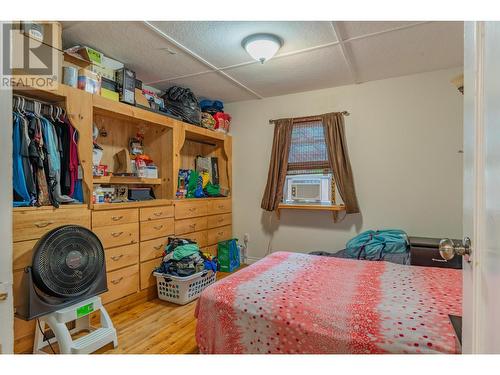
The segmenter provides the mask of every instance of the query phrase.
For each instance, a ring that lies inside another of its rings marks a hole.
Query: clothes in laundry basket
[[[162,264],[155,271],[160,273],[183,277],[190,276],[206,269],[211,270],[216,270],[217,268],[216,260],[210,259],[201,252],[198,246],[195,242],[186,239],[176,238],[169,238],[169,241],[165,249]]]

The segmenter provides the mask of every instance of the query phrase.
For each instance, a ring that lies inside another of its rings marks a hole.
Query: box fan
[[[16,310],[16,315],[26,320],[38,319],[35,332],[34,353],[40,353],[47,345],[54,351],[51,343],[58,342],[60,353],[90,353],[111,342],[117,345],[116,331],[98,295],[107,291],[105,256],[101,242],[93,232],[81,226],[69,225],[54,229],[43,236],[34,247],[32,265],[26,268],[23,279],[23,294]],[[90,324],[90,313],[100,310],[102,328],[93,328]],[[86,330],[88,334],[73,341],[72,335]],[[46,323],[55,335],[51,338],[47,337],[45,327]],[[69,329],[66,323],[75,321],[74,328]]]

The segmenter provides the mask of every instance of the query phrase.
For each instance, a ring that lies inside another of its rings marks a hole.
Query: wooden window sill
[[[342,205],[336,205],[314,204],[290,204],[280,203],[276,211],[278,218],[280,218],[281,210],[298,210],[321,211],[328,211],[332,212],[339,211],[345,211],[345,205],[341,204]]]

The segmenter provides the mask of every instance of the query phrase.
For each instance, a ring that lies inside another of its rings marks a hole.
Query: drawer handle
[[[159,217],[163,216],[163,212],[157,212],[153,213],[154,216]]]
[[[224,209],[224,205],[218,205],[219,210],[220,209]]]
[[[442,262],[446,263],[447,261],[448,260],[442,259],[432,258],[432,261],[435,262]]]
[[[123,254],[121,254],[117,256],[113,256],[110,258],[114,261],[117,261],[121,259],[123,256]]]
[[[163,244],[161,244],[157,246],[154,246],[155,251],[156,250],[160,250],[163,246]]]
[[[120,279],[111,280],[111,283],[115,285],[119,284],[123,279],[123,277],[118,278]]]
[[[39,228],[44,228],[54,223],[54,221],[46,221],[42,222],[39,222],[35,223],[35,226]]]
[[[222,236],[224,233],[225,232],[219,231],[218,234],[220,236]]]
[[[190,224],[189,227],[194,230],[196,228],[196,224]]]
[[[194,212],[198,209],[196,208],[189,208],[188,210],[191,212]]]
[[[224,221],[224,219],[223,218],[219,218],[218,221],[220,223]]]
[[[123,231],[121,232],[112,232],[111,235],[116,238],[117,237],[121,236],[124,232]]]
[[[124,218],[123,217],[122,215],[120,216],[112,216],[112,220],[114,221],[118,221]]]
[[[159,230],[163,228],[163,225],[158,225],[160,226],[156,226],[152,227],[156,230]]]

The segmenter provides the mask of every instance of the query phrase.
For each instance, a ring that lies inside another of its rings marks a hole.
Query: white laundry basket
[[[196,299],[204,289],[216,281],[216,273],[210,270],[210,271],[205,270],[187,277],[179,277],[161,273],[155,272],[153,274],[156,278],[158,295],[159,299],[178,304],[183,305]]]

